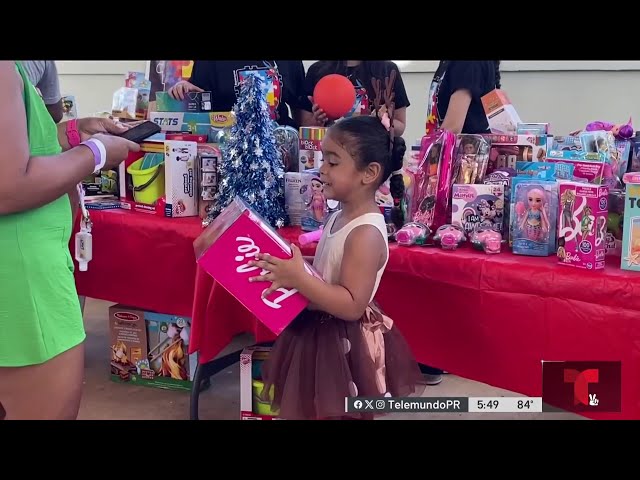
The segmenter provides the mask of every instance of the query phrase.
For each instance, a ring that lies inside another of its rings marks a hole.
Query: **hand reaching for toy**
[[[184,100],[185,95],[190,92],[203,92],[204,90],[191,83],[187,81],[180,81],[173,86],[168,92],[171,97],[178,100]]]
[[[250,282],[272,282],[271,286],[262,295],[264,298],[280,288],[295,288],[300,282],[301,276],[306,274],[304,266],[304,260],[300,250],[295,244],[291,244],[293,256],[291,259],[285,260],[274,257],[268,254],[259,253],[256,261],[250,261],[249,265],[258,267],[269,272],[265,274],[248,278]]]
[[[315,104],[312,96],[308,96],[309,101],[312,103],[312,113],[315,121],[318,126],[325,126],[328,121],[328,117],[322,108]]]

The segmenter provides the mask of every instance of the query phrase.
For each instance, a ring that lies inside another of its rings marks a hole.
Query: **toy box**
[[[300,222],[302,230],[307,232],[317,230],[323,226],[332,214],[340,208],[339,202],[326,198],[323,191],[323,185],[318,170],[316,169],[300,172],[302,183],[300,192],[303,209]]]
[[[414,176],[415,185],[413,191],[411,210],[412,214],[412,221],[423,223],[433,231],[449,222],[450,216],[450,205],[451,187],[454,181],[454,156],[457,140],[456,135],[451,132],[439,130],[425,135],[421,141],[420,161]]]
[[[153,373],[146,383],[150,386],[155,386],[161,388],[190,391],[197,366],[197,353],[189,354],[188,350],[191,322],[190,318],[152,312],[145,312],[145,318],[147,330],[148,348],[148,366]]]
[[[626,173],[623,179],[626,185],[623,234],[621,268],[625,270],[640,271],[640,173]]]
[[[519,177],[526,176],[524,177],[536,178],[544,180],[566,180],[570,181],[574,179],[573,175],[575,167],[573,163],[568,162],[558,162],[556,163],[544,161],[542,162],[516,162],[516,175]]]
[[[495,170],[504,168],[515,169],[518,162],[544,162],[547,155],[547,143],[548,137],[544,135],[518,135],[514,134],[508,135],[486,134],[484,137],[490,142],[491,146],[489,156],[489,164],[486,171],[490,173]]]
[[[165,176],[164,163],[164,153],[147,152],[142,149],[138,152],[130,152],[127,158],[118,166],[120,204],[123,209],[153,214],[164,215]],[[164,148],[162,143],[158,144]]]
[[[625,192],[621,190],[609,190],[607,225],[606,248],[606,255],[620,257],[622,254],[623,229],[625,200]]]
[[[558,262],[562,265],[567,265],[590,270],[602,270],[605,266],[607,217],[608,211],[608,187],[574,182],[559,182],[558,231],[558,247],[557,252]]]
[[[262,364],[268,357],[271,348],[263,346],[252,346],[244,349],[240,356],[240,408],[242,420],[273,420],[280,419],[278,410],[272,411],[270,401],[265,401],[262,396],[262,391],[264,387],[261,370]],[[272,402],[273,398],[273,387],[268,397]]]
[[[457,136],[456,149],[454,164],[454,183],[461,184],[481,184],[487,172],[490,149],[490,144],[482,135],[462,134]]]
[[[521,123],[517,125],[516,132],[519,135],[549,135],[550,131],[550,127],[549,123]]]
[[[188,349],[190,330],[190,319],[188,318],[150,312],[119,304],[109,307],[111,345],[111,380],[118,382],[133,382],[138,385],[174,390],[190,391],[197,364],[197,354],[188,355]]]
[[[149,108],[149,103],[151,86],[151,82],[146,77],[144,72],[139,72],[129,71],[125,76],[125,87],[135,89],[137,90],[136,100],[135,115],[136,119],[145,119],[147,116]]]
[[[501,90],[495,89],[483,96],[481,100],[490,128],[493,133],[500,133],[509,134],[517,132],[517,125],[523,123],[505,92]]]
[[[454,184],[452,190],[452,224],[456,225],[461,227],[467,235],[471,234],[478,226],[489,227],[499,232],[502,232],[502,228],[504,205],[504,187],[500,185],[472,184]]]
[[[300,127],[299,132],[300,141],[299,152],[299,166],[298,171],[303,172],[301,171],[312,169],[318,169],[321,167],[323,158],[321,144],[327,129],[324,127]]]
[[[156,111],[161,112],[210,112],[212,109],[212,96],[211,92],[187,92],[184,99],[182,100],[175,99],[166,92],[156,92]]]
[[[144,371],[145,362],[148,362],[148,347],[147,334],[144,311],[119,304],[109,307],[109,316],[111,355],[110,354],[112,380],[127,382],[137,380],[139,376],[143,378],[147,375]]]
[[[196,178],[198,174],[198,145],[194,142],[186,142],[171,140],[165,142],[164,168],[165,172],[165,217],[189,217],[198,215],[198,200],[196,190]]]
[[[327,202],[324,198],[322,191],[323,186],[319,179],[319,173],[317,169],[306,170],[308,171],[296,172],[285,172],[285,209],[290,218],[291,225],[302,225],[302,218],[305,217],[306,232],[315,230],[326,221],[328,208]],[[314,209],[314,202],[316,202],[320,208]]]
[[[514,254],[536,256],[547,256],[556,253],[558,191],[558,185],[556,181],[548,181],[532,179],[525,177],[513,177],[512,184],[510,220],[510,232],[509,239]]]
[[[218,167],[222,157],[220,150],[216,144],[198,144],[197,176],[198,210],[200,218],[203,219],[208,215],[215,200],[215,196],[218,191],[218,182],[219,178],[218,171]]]
[[[516,174],[513,170],[507,169],[503,169],[499,170],[496,170],[485,176],[483,183],[487,185],[498,185],[502,186],[503,192],[503,211],[501,236],[504,242],[508,241],[509,235],[509,227],[512,181]]]
[[[182,132],[209,136],[208,141],[213,143],[217,142],[215,137],[219,129],[231,127],[235,121],[232,112],[149,112],[150,119],[161,127],[162,131],[169,132]]]
[[[262,294],[269,286],[269,282],[249,282],[249,278],[260,275],[262,271],[257,267],[247,265],[259,253],[268,253],[275,257],[285,259],[292,257],[291,247],[256,213],[237,196],[207,227],[204,231],[193,243],[197,262],[201,267],[227,290],[268,328],[277,335],[308,305],[308,300],[295,289],[280,288],[265,299]],[[309,274],[322,278],[311,266],[305,262],[305,268]]]

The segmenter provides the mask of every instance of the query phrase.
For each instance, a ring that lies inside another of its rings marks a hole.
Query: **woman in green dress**
[[[73,275],[73,265],[69,244],[72,228],[72,207],[69,194],[81,180],[97,170],[116,168],[131,151],[138,151],[140,146],[118,136],[125,128],[108,119],[88,118],[55,125],[45,105],[18,62],[0,61],[0,209],[0,419],[75,419],[80,405],[84,367],[84,327]]]

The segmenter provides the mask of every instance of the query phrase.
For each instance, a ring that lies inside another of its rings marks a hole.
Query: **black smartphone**
[[[153,135],[160,132],[161,130],[160,126],[153,122],[149,121],[145,121],[139,125],[129,129],[119,136],[136,143],[142,143],[146,139]]]

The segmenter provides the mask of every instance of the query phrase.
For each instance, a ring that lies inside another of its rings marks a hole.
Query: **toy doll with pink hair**
[[[514,215],[511,218],[511,229],[513,253],[517,254],[539,256],[546,256],[555,252],[557,211],[557,182],[543,181],[519,180],[516,176],[514,188],[515,194],[512,201]]]
[[[545,207],[546,200],[544,191],[539,188],[533,188],[527,191],[527,201],[526,206],[522,203],[518,203],[517,211],[519,218],[519,223],[520,231],[525,234],[526,238],[535,242],[543,241],[545,237],[549,232],[549,222]]]

